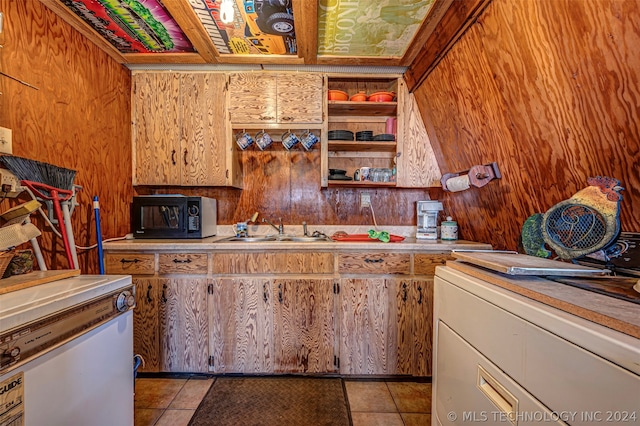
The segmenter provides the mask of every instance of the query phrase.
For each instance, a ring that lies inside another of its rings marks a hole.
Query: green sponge
[[[373,239],[377,239],[383,242],[389,242],[390,240],[390,234],[386,231],[381,231],[369,230],[368,233],[369,238]]]

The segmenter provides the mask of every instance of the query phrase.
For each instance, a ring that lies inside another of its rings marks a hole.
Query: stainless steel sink
[[[224,242],[245,242],[249,243],[268,242],[323,242],[332,241],[331,239],[325,236],[305,236],[283,235],[268,235],[264,236],[259,236],[241,237],[233,236],[219,241]]]
[[[284,236],[282,237],[278,236],[278,240],[282,241],[303,242],[323,242],[332,241],[328,237],[324,237],[302,236]]]
[[[244,237],[239,237],[234,236],[227,238],[220,241],[227,242],[225,241],[232,242],[266,242],[277,241],[275,237],[273,236],[266,236]]]

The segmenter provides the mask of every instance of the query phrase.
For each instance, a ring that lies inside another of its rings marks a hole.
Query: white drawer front
[[[500,366],[505,372],[518,381],[522,378],[524,358],[524,340],[526,323],[519,318],[479,298],[456,286],[452,285],[436,276],[435,281],[435,299],[437,306],[436,313],[440,319],[462,336],[468,343],[494,363]]]
[[[520,426],[539,423],[552,424],[565,424],[561,413],[553,413],[470,345],[456,333],[441,322],[438,327],[436,381],[435,410],[438,422],[443,425],[460,425],[478,423],[512,426],[516,424]]]
[[[572,425],[605,423],[630,424],[640,423],[640,377],[624,369],[530,323],[526,333],[525,364],[525,377],[522,383],[534,395],[553,410],[565,410],[577,413]]]

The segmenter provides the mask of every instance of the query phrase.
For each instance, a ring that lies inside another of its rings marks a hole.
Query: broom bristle
[[[68,190],[73,190],[73,182],[76,174],[75,170],[68,169],[42,162],[21,157],[6,155],[0,157],[0,162],[12,172],[20,180],[26,180],[45,184],[59,189]]]

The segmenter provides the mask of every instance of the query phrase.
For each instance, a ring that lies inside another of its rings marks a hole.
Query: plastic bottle
[[[441,240],[458,240],[458,229],[457,222],[452,220],[452,216],[447,216],[446,221],[441,222]]]

